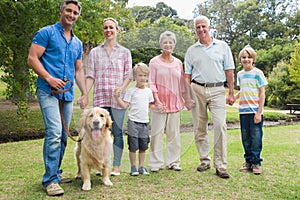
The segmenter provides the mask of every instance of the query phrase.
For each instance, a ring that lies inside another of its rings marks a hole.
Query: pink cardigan
[[[149,67],[150,71],[148,84],[153,93],[157,93],[160,101],[163,103],[166,108],[166,112],[178,112],[184,108],[184,101],[182,95],[185,91],[184,80],[184,74],[182,64],[180,60],[174,57],[174,61],[171,63],[166,63],[161,60],[158,55],[150,60]]]

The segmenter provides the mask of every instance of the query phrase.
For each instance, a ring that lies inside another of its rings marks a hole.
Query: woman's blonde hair
[[[106,21],[110,21],[114,22],[117,30],[119,30],[119,25],[116,19],[109,17],[110,18],[106,18],[102,21],[104,22],[102,24],[103,26]]]
[[[238,57],[240,61],[242,56],[244,53],[247,53],[249,56],[250,57],[253,59],[253,63],[255,63],[257,58],[257,55],[255,51],[250,45],[246,45],[240,52]]]

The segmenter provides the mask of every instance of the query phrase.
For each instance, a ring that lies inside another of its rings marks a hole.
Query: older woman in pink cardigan
[[[180,171],[180,155],[181,151],[180,136],[180,111],[186,106],[190,110],[194,103],[189,94],[189,90],[185,82],[182,62],[177,58],[172,55],[176,42],[176,37],[174,33],[169,31],[165,31],[160,35],[159,42],[162,52],[161,54],[151,59],[149,65],[150,70],[149,79],[149,86],[153,93],[155,103],[161,107],[164,107],[164,112],[152,110],[151,123],[151,137],[149,159],[148,165],[152,172],[158,172],[159,170],[164,168],[164,156],[163,152],[164,136],[164,132],[166,132],[166,168],[171,170]]]

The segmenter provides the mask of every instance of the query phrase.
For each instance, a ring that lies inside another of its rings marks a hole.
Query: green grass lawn
[[[183,170],[179,172],[164,170],[158,173],[152,173],[148,176],[130,177],[129,173],[130,167],[126,143],[121,168],[121,176],[110,178],[115,186],[107,187],[103,185],[100,178],[95,176],[94,171],[92,177],[92,190],[88,192],[81,191],[82,181],[74,179],[72,183],[62,185],[65,191],[65,195],[57,198],[62,199],[157,199],[296,199],[300,198],[300,176],[299,171],[300,163],[299,158],[300,124],[286,126],[264,127],[263,152],[263,174],[259,176],[248,173],[242,173],[238,171],[244,161],[239,129],[228,130],[228,170],[231,176],[227,181],[217,177],[213,168],[203,173],[196,172],[196,167],[200,164],[193,138],[193,133],[189,132],[181,134],[181,166]],[[53,199],[46,196],[41,185],[41,178],[44,172],[42,153],[43,139],[4,143],[0,144],[0,199]],[[15,110],[0,110],[0,137],[22,137],[27,134],[29,138],[42,133],[44,127],[40,109],[29,109],[29,119],[19,120]],[[73,178],[77,171],[74,155],[75,142],[70,139],[68,145],[63,163],[64,175]],[[227,107],[227,122],[238,122],[237,107]],[[273,120],[292,118],[293,116],[280,113],[273,113],[265,112],[265,119],[269,118]],[[181,125],[192,125],[192,117],[191,112],[184,110],[181,114]],[[82,110],[75,106],[71,125],[72,129],[76,129]],[[79,97],[79,90],[75,87],[75,99]],[[5,89],[0,80],[0,92]],[[210,143],[212,144],[212,134],[210,131]],[[92,103],[92,98],[90,93],[90,106]],[[148,159],[148,153],[146,159],[146,167]],[[4,98],[0,93],[0,99]]]
[[[263,173],[259,176],[249,173],[243,173],[238,171],[244,161],[242,145],[240,138],[240,133],[238,129],[228,131],[228,168],[231,178],[226,180],[217,177],[213,168],[205,172],[201,173],[196,171],[199,161],[198,155],[195,146],[192,133],[185,133],[181,135],[181,141],[182,145],[181,154],[181,166],[183,170],[179,172],[164,170],[157,173],[152,173],[148,176],[130,177],[129,172],[130,168],[127,149],[127,144],[122,158],[121,173],[120,177],[110,177],[114,185],[111,187],[104,186],[100,178],[95,176],[95,172],[92,173],[92,190],[87,192],[81,191],[82,181],[73,179],[73,183],[61,185],[65,189],[65,194],[57,199],[156,199],[296,199],[300,198],[300,187],[299,189],[300,177],[299,171],[300,163],[299,159],[300,157],[299,145],[300,137],[300,125],[288,125],[290,126],[264,127],[263,150],[262,154],[263,160]],[[41,185],[41,180],[44,170],[42,156],[42,151],[43,139],[35,140],[0,144],[1,153],[0,156],[0,199],[53,199],[46,196]],[[77,170],[75,162],[74,151],[75,142],[69,140],[68,145],[63,163],[64,175],[73,178]],[[211,136],[214,134],[210,133],[210,140],[212,144]],[[147,162],[148,154],[145,161]],[[211,149],[211,157],[213,152]]]

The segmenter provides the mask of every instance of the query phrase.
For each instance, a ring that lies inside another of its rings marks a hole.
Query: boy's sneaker
[[[138,173],[136,166],[132,166],[131,169],[130,175],[133,176],[138,176],[139,175],[139,171]]]
[[[242,172],[247,172],[251,171],[251,167],[252,167],[251,163],[249,163],[245,162],[243,166],[244,167],[241,167],[239,171]]]
[[[52,183],[46,187],[45,188],[46,192],[48,196],[57,196],[62,195],[64,194],[64,190],[62,189],[58,183]]]
[[[141,166],[138,171],[139,173],[140,174],[145,175],[149,175],[149,172],[145,169],[147,168],[145,168],[142,166]]]
[[[252,168],[253,173],[256,175],[260,175],[262,173],[261,166],[257,164],[258,165],[253,165]]]

